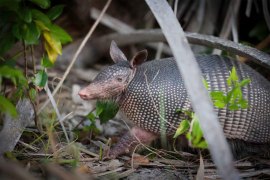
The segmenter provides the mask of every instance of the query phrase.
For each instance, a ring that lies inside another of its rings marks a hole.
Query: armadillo
[[[108,67],[101,71],[89,86],[82,89],[79,93],[80,97],[85,100],[98,99],[109,99],[114,101],[119,105],[120,109],[130,120],[134,122],[135,126],[119,140],[118,144],[111,149],[109,156],[114,157],[130,151],[133,147],[139,143],[149,143],[156,138],[161,131],[166,132],[167,135],[174,134],[181,121],[185,116],[177,111],[177,109],[186,110],[193,110],[180,73],[175,62],[174,58],[169,58],[147,61],[147,50],[139,51],[129,62],[124,54],[117,46],[115,42],[111,43],[110,54],[115,64]],[[247,65],[228,58],[215,55],[202,55],[196,57],[204,79],[209,83],[209,91],[217,91],[228,92],[229,88],[227,84],[227,79],[230,75],[230,71],[235,67],[240,80],[248,78],[252,81],[248,85],[242,88],[243,97],[248,101],[248,108],[232,111],[227,108],[219,109],[215,108],[221,126],[227,139],[230,143],[234,154],[241,154],[242,151],[248,154],[261,153],[265,154],[269,152],[270,138],[270,84],[268,80]]]

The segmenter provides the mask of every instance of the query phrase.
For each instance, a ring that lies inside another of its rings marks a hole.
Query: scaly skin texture
[[[135,55],[129,63],[117,45],[112,43],[111,50],[111,56],[115,63],[101,72],[96,78],[92,84],[80,91],[80,95],[84,100],[93,99],[111,99],[115,101],[119,104],[120,108],[126,115],[131,120],[135,123],[136,127],[130,134],[123,137],[115,147],[111,151],[110,156],[116,156],[126,152],[128,148],[132,148],[139,143],[136,139],[143,143],[153,139],[162,132],[168,134],[174,134],[181,121],[184,117],[184,114],[178,113],[177,110],[192,110],[191,104],[180,73],[173,58],[169,58],[160,60],[155,60],[143,63],[147,55],[146,51],[142,51]],[[202,72],[204,79],[209,83],[209,91],[219,91],[228,92],[229,88],[226,81],[230,74],[232,67],[235,67],[240,81],[246,78],[250,78],[252,82],[242,89],[243,97],[248,101],[249,107],[246,109],[241,109],[236,111],[232,111],[227,108],[221,109],[215,109],[222,127],[225,135],[231,144],[232,149],[236,155],[247,154],[268,154],[270,141],[270,83],[266,79],[246,65],[220,56],[198,56],[197,60]],[[132,137],[136,131],[137,139]],[[268,150],[262,151],[265,147]]]

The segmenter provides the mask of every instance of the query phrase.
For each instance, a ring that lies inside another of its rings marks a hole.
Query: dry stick
[[[48,86],[48,83],[46,83],[45,88],[45,90],[48,96],[50,101],[51,101],[52,105],[55,110],[58,120],[62,128],[66,138],[67,142],[69,143],[70,141],[67,134],[65,127],[63,123],[63,121],[61,121],[62,117],[61,116],[58,107],[57,109],[57,105],[54,98],[53,97],[53,96]]]
[[[209,35],[205,35],[194,33],[186,32],[185,35],[189,43],[194,44],[201,45],[214,48],[223,50],[238,55],[242,56],[249,59],[258,64],[264,66],[270,70],[270,55],[259,50],[255,48],[237,43],[229,40],[223,39]],[[154,42],[166,41],[165,37],[160,29],[151,29],[149,30],[137,30],[133,32],[123,34],[115,33],[107,35],[93,41],[93,44],[97,47],[108,44],[110,44],[111,40],[115,40],[120,47],[125,45],[137,43]],[[270,41],[268,39],[268,44]]]
[[[270,55],[259,50],[254,48],[227,40],[212,36],[202,35],[194,33],[186,33],[187,36],[190,43],[194,43],[200,45],[206,45],[210,47],[221,49],[238,55],[248,58],[254,62],[267,68],[270,69]]]
[[[199,119],[200,124],[204,134],[205,139],[207,140],[210,152],[215,163],[223,178],[233,180],[239,179],[239,175],[233,166],[232,155],[230,151],[229,146],[226,140],[221,127],[219,123],[207,91],[204,86],[201,77],[201,72],[189,45],[188,44],[183,31],[171,8],[165,0],[146,0],[146,2],[155,16],[169,44],[176,59],[177,64],[180,71],[184,80],[184,83],[190,97],[191,102],[195,112]]]
[[[135,31],[135,29],[127,24],[113,17],[106,14],[103,18],[100,23],[120,33],[130,33],[134,31]],[[99,16],[101,12],[97,9],[93,8],[91,10],[91,15],[90,13],[91,18],[95,19]],[[170,55],[172,54],[170,48],[166,45],[164,45],[162,49],[162,53],[163,52]],[[147,43],[146,45],[154,49],[158,49],[159,47],[160,46],[156,43]],[[118,45],[118,42],[117,43]]]
[[[91,36],[94,31],[102,18],[109,6],[112,0],[108,0],[103,9],[98,18],[95,22],[93,26],[92,26],[90,30],[83,40],[78,49],[74,55],[71,62],[70,63],[61,80],[57,86],[54,90],[52,94],[52,96],[54,96],[60,88],[62,85],[64,81],[68,75],[76,60],[78,56],[82,50],[88,40]],[[50,101],[48,99],[39,110],[38,113],[38,114],[45,108]]]

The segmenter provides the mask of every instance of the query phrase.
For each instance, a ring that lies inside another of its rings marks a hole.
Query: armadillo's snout
[[[80,93],[78,93],[81,98],[85,100],[89,99],[89,95],[88,91],[85,90],[87,89],[83,89],[78,92]]]

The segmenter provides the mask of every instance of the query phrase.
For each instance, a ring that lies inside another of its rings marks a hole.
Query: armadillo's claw
[[[103,158],[104,160],[107,159],[113,159],[123,154],[127,154],[133,151],[136,146],[141,143],[145,143],[143,144],[149,143],[156,138],[156,134],[155,136],[154,134],[137,127],[133,127],[130,131],[123,135],[119,141],[116,145],[112,147],[112,149],[105,150]]]
[[[111,155],[109,150],[108,152],[105,152],[103,158],[102,156],[102,160],[107,160],[114,159],[118,156],[116,156],[112,154]]]

